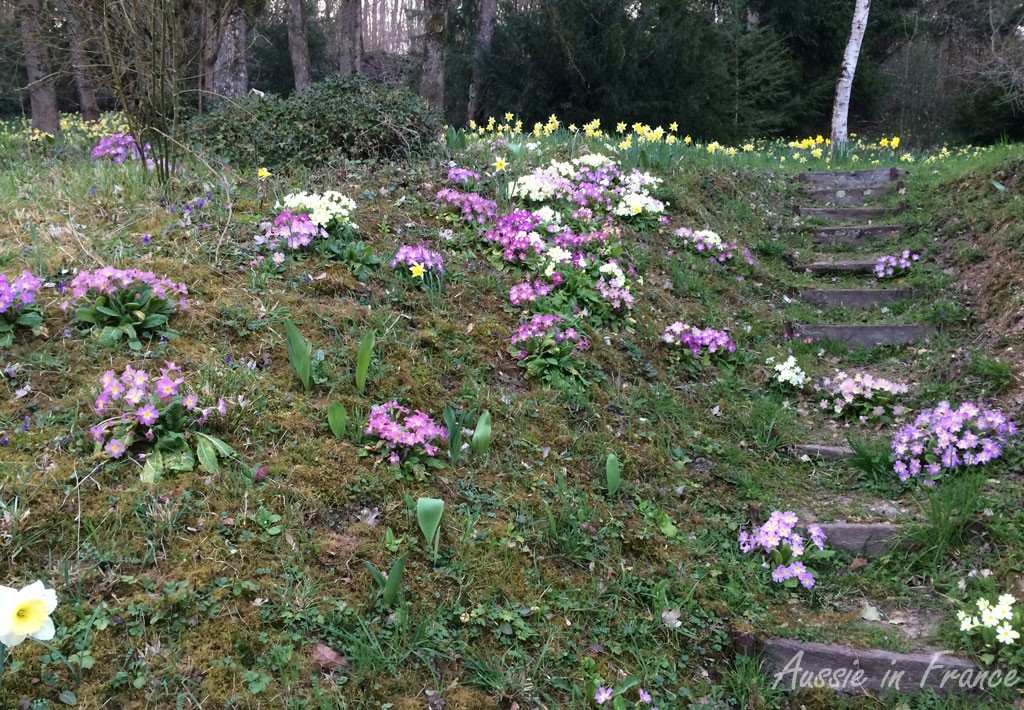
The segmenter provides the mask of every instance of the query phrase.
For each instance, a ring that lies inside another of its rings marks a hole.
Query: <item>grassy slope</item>
[[[517,274],[497,272],[476,248],[446,249],[432,198],[444,168],[438,163],[364,165],[262,185],[228,177],[230,192],[186,175],[175,189],[177,203],[214,190],[214,203],[194,225],[163,231],[174,221],[154,189],[121,168],[10,147],[0,187],[0,230],[6,274],[25,266],[48,274],[103,263],[139,264],[189,284],[195,306],[174,323],[184,337],[151,347],[147,358],[175,360],[214,396],[246,396],[215,428],[247,461],[218,477],[195,472],[143,486],[136,465],[91,459],[89,402],[97,375],[141,359],[101,347],[84,335],[61,336],[68,320],[48,297],[46,336],[21,338],[4,361],[23,365],[4,385],[0,427],[11,442],[0,450],[1,501],[29,514],[4,524],[3,580],[47,580],[61,594],[59,647],[95,659],[76,692],[83,706],[313,707],[423,707],[425,688],[437,692],[454,708],[523,706],[586,707],[585,680],[637,674],[667,708],[763,696],[746,665],[731,666],[730,628],[751,628],[796,636],[906,645],[897,632],[858,623],[861,601],[867,597],[894,609],[953,606],[929,590],[960,598],[955,584],[970,568],[990,567],[1007,586],[1020,570],[1020,514],[1008,494],[989,497],[996,514],[983,547],[971,547],[928,568],[894,556],[852,573],[842,557],[822,573],[814,594],[771,587],[764,570],[736,550],[736,533],[759,511],[790,507],[828,518],[875,517],[873,502],[897,496],[913,518],[913,496],[848,466],[794,463],[785,445],[846,434],[818,414],[815,397],[774,390],[762,362],[787,348],[780,336],[785,320],[850,318],[785,302],[786,288],[804,279],[787,271],[781,255],[810,245],[789,214],[796,196],[784,175],[718,160],[687,160],[666,175],[674,226],[709,227],[755,250],[761,266],[743,282],[683,252],[667,232],[630,233],[625,249],[644,277],[630,329],[598,333],[590,356],[608,379],[572,398],[521,377],[504,344],[518,319],[506,301]],[[249,268],[251,234],[273,206],[273,194],[297,188],[336,188],[358,199],[362,237],[387,261],[398,244],[426,240],[450,255],[450,276],[441,299],[432,299],[385,266],[362,284],[345,267],[310,259],[270,277]],[[335,400],[363,419],[371,405],[391,398],[439,417],[445,403],[491,411],[496,429],[491,454],[435,472],[429,481],[396,477],[357,441],[333,439],[326,426],[326,407]],[[924,318],[947,325],[932,346],[860,354],[798,342],[791,345],[811,375],[858,363],[905,376],[917,386],[911,405],[926,406],[943,397],[974,397],[996,380],[990,368],[972,366],[977,328],[948,294],[954,279],[933,262],[912,278],[936,298],[891,315],[893,322]],[[932,241],[933,230],[956,219],[1012,250],[1015,181],[1004,180],[1008,194],[986,189],[987,172],[1020,159],[1007,152],[944,162],[935,177],[916,171],[907,196],[916,242],[929,259],[979,259],[963,242]],[[695,376],[673,363],[658,340],[662,327],[675,320],[732,328],[740,350],[729,366],[708,366]],[[0,700],[56,696],[70,677],[27,645],[15,652],[23,667],[7,673]],[[281,324],[287,315],[325,355],[326,381],[310,395],[300,392],[289,369]],[[367,604],[373,583],[359,559],[384,567],[408,550],[404,600],[394,612]],[[440,562],[430,564],[410,504],[425,494],[447,500]],[[379,339],[365,397],[351,384],[356,344],[369,327]],[[324,678],[311,653],[316,641],[337,649],[349,662],[335,677]],[[610,501],[603,489],[603,460],[610,451],[624,461],[624,489]],[[256,519],[260,508],[280,517],[281,533],[271,534]],[[679,610],[679,629],[662,624],[664,610]],[[374,527],[358,519],[366,508],[381,510]],[[16,400],[12,393],[28,382],[32,392]]]

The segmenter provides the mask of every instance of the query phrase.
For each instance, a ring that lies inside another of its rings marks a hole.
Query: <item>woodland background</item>
[[[141,37],[168,16],[179,71],[173,88],[177,112],[194,112],[253,90],[283,95],[330,75],[362,74],[373,80],[415,89],[452,124],[513,112],[528,125],[556,113],[565,123],[643,121],[655,125],[677,121],[681,131],[708,141],[827,133],[838,72],[854,6],[849,0],[294,0],[23,0],[0,2],[0,117],[27,114],[31,89],[50,84],[59,110],[92,114],[131,99],[110,89],[119,51],[127,74],[147,75],[138,54],[153,51],[116,37],[139,30]],[[948,141],[981,143],[1024,137],[1024,3],[1007,0],[875,0],[853,89],[852,130],[893,132],[924,146]]]

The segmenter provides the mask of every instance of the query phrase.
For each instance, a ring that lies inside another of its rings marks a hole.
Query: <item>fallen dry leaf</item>
[[[318,643],[314,648],[312,655],[313,659],[321,668],[332,672],[349,666],[349,662],[342,656],[330,647],[322,643]]]

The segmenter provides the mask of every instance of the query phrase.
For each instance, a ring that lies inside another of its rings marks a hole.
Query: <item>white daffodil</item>
[[[55,590],[44,588],[43,583],[39,580],[19,590],[10,587],[0,586],[0,643],[9,648],[16,646],[29,637],[46,642],[55,636],[55,628],[50,615],[57,606],[57,596]]]

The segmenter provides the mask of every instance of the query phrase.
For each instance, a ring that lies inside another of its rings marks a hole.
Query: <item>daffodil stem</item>
[[[46,642],[37,640],[37,642],[50,651],[51,656],[57,656],[70,671],[77,685],[81,684],[81,677],[79,671],[74,668],[63,654],[54,646]]]

